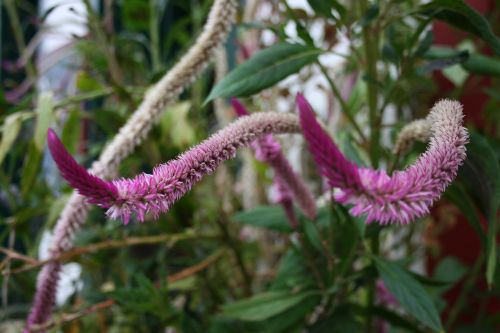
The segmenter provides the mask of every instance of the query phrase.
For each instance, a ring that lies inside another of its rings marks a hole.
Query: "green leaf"
[[[486,19],[462,0],[435,0],[422,6],[422,9],[438,19],[442,20],[458,28],[472,33],[482,38],[494,51],[498,55],[500,55],[500,40],[494,33],[490,25]]]
[[[36,124],[34,135],[34,141],[35,145],[39,152],[42,152],[45,144],[48,129],[51,121],[54,108],[53,105],[53,92],[44,92],[39,95],[37,103],[36,114],[37,115]]]
[[[277,315],[298,304],[304,300],[312,296],[317,295],[317,292],[308,291],[296,294],[292,294],[288,291],[272,291],[259,294],[247,299],[227,304],[222,307],[224,317],[247,321],[260,321],[265,320]]]
[[[78,109],[73,109],[75,110],[70,111],[67,119],[62,130],[61,139],[64,145],[70,153],[74,155],[77,151],[78,145],[80,138],[80,113]]]
[[[248,224],[256,227],[260,227],[272,230],[283,232],[291,232],[292,230],[289,224],[285,214],[281,206],[276,205],[274,206],[258,206],[250,210],[240,212],[232,216],[234,220],[244,224]]]
[[[366,11],[362,17],[359,22],[360,27],[363,28],[367,27],[379,14],[380,10],[380,7],[376,4],[372,4]]]
[[[346,8],[336,0],[308,0],[309,4],[316,14],[325,16],[326,17],[335,18],[332,13],[332,9],[336,10],[341,18],[345,17],[346,12]]]
[[[77,89],[81,92],[91,92],[101,90],[103,89],[102,85],[94,78],[90,76],[87,72],[83,71],[79,71],[76,76],[76,85]]]
[[[486,242],[486,237],[480,222],[480,217],[477,212],[472,200],[467,192],[461,183],[456,181],[449,186],[444,195],[450,201],[458,208],[466,218],[468,222],[473,228],[478,235],[484,246]]]
[[[22,115],[15,113],[5,118],[0,144],[0,165],[1,165],[5,157],[9,151],[18,135],[21,129]]]
[[[245,97],[259,92],[271,86],[292,74],[296,73],[303,67],[317,60],[318,57],[323,51],[310,46],[306,46],[297,44],[279,43],[259,52],[247,61],[237,67],[215,86],[210,93],[205,102],[207,102],[218,97]]]
[[[442,331],[442,326],[438,312],[432,299],[429,294],[422,285],[400,266],[395,263],[387,261],[381,258],[374,258],[376,267],[386,287],[394,296],[405,310],[424,324],[436,331]]]
[[[441,293],[449,289],[452,285],[458,281],[467,273],[468,269],[464,264],[454,257],[444,257],[438,264],[434,272],[433,279],[439,281],[445,281],[451,284],[438,288]]]
[[[500,166],[496,155],[486,138],[476,133],[472,133],[470,137],[470,142],[467,146],[467,158],[464,163],[459,172],[459,180],[466,184],[467,189],[475,199],[478,206],[488,220],[488,227],[486,239],[486,276],[488,284],[491,285],[495,274],[496,264],[496,217],[500,202]]]
[[[468,57],[467,57],[460,63],[463,68],[473,74],[492,76],[500,76],[500,61],[499,59],[486,56],[469,51]],[[435,60],[450,59],[454,59],[460,56],[466,50],[461,50],[447,47],[433,46],[424,54],[421,54],[423,58]]]
[[[475,74],[491,76],[495,76],[500,77],[500,59],[488,57],[480,54],[471,54],[468,59],[463,64],[462,62],[462,67],[471,73]]]

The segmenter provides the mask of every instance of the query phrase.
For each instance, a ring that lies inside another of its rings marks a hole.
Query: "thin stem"
[[[23,34],[22,29],[14,2],[13,0],[5,0],[4,4],[6,8],[9,19],[18,51],[20,57],[22,57],[26,49],[26,45]],[[36,70],[34,66],[31,62],[30,59],[26,59],[26,72],[28,76],[32,79],[36,79]]]
[[[217,235],[207,234],[197,234],[189,230],[185,231],[187,232],[176,234],[163,234],[151,236],[139,237],[133,237],[117,240],[109,240],[80,247],[72,248],[71,250],[61,253],[58,255],[42,261],[35,261],[33,262],[11,271],[11,274],[19,273],[37,268],[51,262],[57,261],[62,262],[68,261],[87,253],[94,253],[102,250],[132,246],[136,245],[153,244],[166,242],[168,247],[174,246],[177,242],[192,239],[199,239],[214,238],[218,237]],[[5,253],[12,258],[16,259],[20,259],[16,253],[15,257],[14,254],[6,251],[6,249],[0,248],[0,251]],[[23,258],[22,261],[28,261],[28,258]]]
[[[150,45],[152,63],[153,67],[153,71],[156,73],[161,70],[160,42],[159,31],[159,12],[157,6],[157,0],[149,0],[150,12],[149,31],[151,42],[151,47]]]
[[[244,292],[246,296],[252,295],[251,294],[252,277],[248,271],[244,263],[243,257],[237,244],[231,236],[226,221],[221,219],[216,219],[216,222],[220,229],[222,233],[223,240],[225,241],[227,245],[232,251],[236,261],[238,267],[243,278]]]
[[[344,112],[343,113],[351,124],[361,139],[363,144],[367,144],[367,139],[362,130],[350,112],[349,107],[342,97],[340,92],[328,74],[326,68],[317,60],[317,64],[324,75],[332,91],[339,102]]]
[[[472,268],[469,275],[465,281],[456,302],[454,306],[450,312],[447,320],[445,326],[447,332],[451,332],[451,329],[457,320],[459,315],[467,301],[467,298],[472,290],[475,286],[478,278],[480,274],[482,265],[485,257],[483,253],[477,258],[477,259]]]
[[[374,168],[378,168],[380,152],[380,130],[379,126],[380,122],[380,118],[377,106],[378,102],[377,71],[376,67],[378,56],[378,31],[370,25],[363,28],[363,39],[365,58],[366,72],[368,76],[367,84],[368,104],[370,128],[370,156],[371,162]],[[368,10],[368,0],[360,0],[360,10],[362,15]]]
[[[369,308],[373,307],[375,303],[376,291],[376,283],[375,279],[372,279],[368,287],[368,294],[367,305]],[[371,254],[374,256],[378,255],[379,251],[380,244],[379,239],[379,232],[377,232],[371,237],[370,242]],[[366,323],[366,332],[368,333],[372,332],[373,320],[373,316],[371,312],[367,314]],[[370,260],[372,265],[374,265],[374,261],[370,255]]]

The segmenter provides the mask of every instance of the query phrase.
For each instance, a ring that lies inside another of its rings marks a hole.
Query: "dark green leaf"
[[[376,4],[372,4],[364,14],[360,20],[359,23],[360,27],[364,28],[368,26],[379,14],[380,10],[379,6]]]
[[[251,225],[256,227],[260,227],[272,230],[283,232],[290,232],[292,231],[282,207],[277,205],[275,206],[258,206],[250,210],[244,211],[233,215],[233,219],[238,222]]]
[[[439,315],[431,297],[419,282],[415,279],[399,265],[395,263],[387,261],[381,258],[374,258],[377,269],[386,287],[394,296],[405,310],[424,324],[436,331],[441,331],[442,327]]]
[[[489,57],[483,55],[477,54],[472,54],[462,65],[465,69],[471,73],[475,74],[491,76],[500,76],[500,59]]]
[[[460,52],[456,52],[448,57],[445,57],[430,61],[416,68],[417,73],[422,74],[426,74],[436,70],[441,70],[448,67],[465,62],[468,59],[469,55],[468,51],[464,51]]]
[[[497,156],[487,140],[482,136],[476,133],[472,133],[470,137],[470,142],[467,146],[467,158],[464,164],[459,171],[459,180],[466,184],[467,189],[475,199],[480,209],[488,220],[488,226],[486,246],[486,262],[487,266],[486,273],[487,282],[491,284],[494,277],[496,266],[496,217],[500,202],[500,168]]]
[[[79,142],[80,136],[80,114],[79,110],[75,109],[70,112],[68,117],[64,125],[62,132],[61,139],[64,145],[68,150],[71,154],[75,154],[77,151],[77,147]]]
[[[418,47],[415,52],[415,56],[421,56],[427,52],[430,48],[431,47],[434,40],[434,36],[432,32],[432,30],[429,30],[421,41]]]
[[[465,190],[460,182],[453,182],[447,189],[445,193],[445,197],[454,204],[462,213],[466,217],[467,221],[473,228],[478,235],[484,246],[486,243],[486,238],[485,234],[481,225],[480,218],[474,205],[469,195]]]
[[[458,28],[475,34],[487,42],[497,55],[500,55],[500,40],[494,33],[490,25],[486,19],[462,0],[435,0],[422,6],[423,10],[437,18],[446,22]]]
[[[222,309],[224,317],[247,321],[260,321],[268,319],[283,312],[288,309],[298,304],[304,300],[317,294],[316,292],[308,291],[302,292],[297,294],[293,294],[288,291],[271,291],[258,294],[250,298],[224,305]]]
[[[433,279],[440,281],[446,281],[452,284],[456,283],[458,281],[467,273],[468,269],[464,264],[454,257],[444,257],[439,263],[434,272]],[[447,290],[452,286],[451,285],[445,286],[439,289],[442,293]]]
[[[341,19],[345,16],[346,12],[346,8],[336,0],[308,0],[309,5],[312,7],[316,14],[321,15],[328,17],[335,18],[332,13],[333,9],[337,11]]]
[[[280,81],[288,76],[297,72],[303,67],[317,60],[322,51],[313,47],[296,44],[280,43],[259,52],[246,62],[238,66],[213,88],[206,101],[209,101],[217,97],[240,97],[249,96],[271,86]]]
[[[343,306],[336,309],[332,315],[326,318],[315,323],[311,328],[309,332],[314,333],[334,333],[357,332],[362,332],[362,325],[359,320],[356,319],[355,315],[350,307],[346,306]]]

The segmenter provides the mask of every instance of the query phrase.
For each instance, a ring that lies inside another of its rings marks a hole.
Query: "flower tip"
[[[312,109],[309,103],[302,93],[298,92],[296,96],[296,102],[299,109],[299,112],[301,116],[307,115],[308,114],[312,114]]]
[[[231,104],[236,114],[241,117],[241,116],[245,116],[250,114],[249,113],[243,105],[237,98],[233,97],[231,97]]]

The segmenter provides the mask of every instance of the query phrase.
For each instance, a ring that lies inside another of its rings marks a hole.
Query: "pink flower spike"
[[[250,114],[237,98],[233,97],[231,99],[231,104],[235,112],[239,117],[244,116],[250,115]]]
[[[88,198],[89,202],[100,206],[106,208],[110,207],[114,201],[118,198],[118,190],[112,183],[101,179],[89,173],[84,167],[80,166],[68,152],[53,130],[49,128],[47,136],[48,143],[48,147],[55,162],[63,177],[73,188],[77,189],[80,194]]]
[[[302,94],[298,93],[296,97],[296,101],[299,109],[300,121],[304,136],[309,145],[312,154],[321,174],[327,178],[328,182],[331,187],[344,188],[361,189],[362,187],[358,172],[357,166],[353,163],[347,160],[326,132],[316,120],[314,113],[310,105]]]
[[[427,119],[431,127],[431,138],[427,151],[412,165],[402,171],[397,171],[391,176],[387,175],[385,171],[358,167],[346,159],[327,134],[316,121],[312,109],[302,95],[297,95],[297,102],[300,113],[300,120],[304,135],[309,144],[310,150],[322,174],[328,179],[330,186],[341,189],[334,197],[340,203],[353,205],[349,212],[355,216],[366,215],[366,223],[376,221],[382,224],[395,223],[407,224],[429,213],[430,208],[456,176],[459,168],[466,156],[466,150],[465,146],[468,141],[468,132],[462,125],[463,116],[462,107],[457,101],[442,100],[433,107]]]
[[[312,194],[303,180],[294,170],[282,152],[280,144],[269,134],[255,140],[251,145],[258,160],[265,162],[271,166],[275,172],[274,181],[278,196],[277,202],[281,203],[289,220],[290,224],[294,229],[298,224],[297,219],[295,216],[291,199],[295,199],[300,208],[309,219],[315,219],[317,212],[316,205]],[[240,117],[250,115],[246,109],[236,98],[232,98],[231,103],[235,111]]]
[[[56,163],[64,178],[83,195],[87,197],[93,202],[108,208],[107,215],[114,219],[121,218],[126,224],[134,214],[140,222],[144,221],[146,214],[151,214],[156,220],[162,212],[168,211],[172,204],[178,200],[206,175],[213,173],[222,162],[235,156],[237,149],[249,145],[258,138],[273,133],[291,133],[300,131],[297,117],[292,114],[281,114],[274,112],[263,112],[258,114],[240,118],[198,145],[192,148],[177,158],[159,166],[155,167],[152,174],[142,173],[131,179],[119,179],[108,182],[90,174],[82,167],[78,165],[65,149],[53,132],[49,132],[49,147]]]

